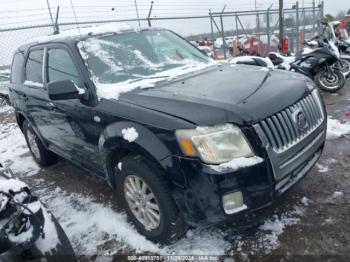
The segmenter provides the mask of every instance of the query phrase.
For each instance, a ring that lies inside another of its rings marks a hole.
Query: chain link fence
[[[134,26],[138,26],[138,21],[143,26],[163,27],[168,28],[186,37],[190,40],[195,41],[201,45],[207,45],[217,54],[216,58],[226,58],[240,54],[237,47],[242,47],[254,54],[264,56],[269,51],[278,51],[278,23],[279,19],[278,10],[272,8],[264,10],[255,10],[235,12],[219,12],[214,13],[209,10],[208,15],[193,16],[159,17],[143,17],[139,19],[107,20],[78,22],[79,26],[82,27],[94,24],[100,24],[110,22],[126,22]],[[293,8],[288,9],[284,9],[284,14],[285,34],[289,39],[290,50],[295,53],[301,48],[304,39],[311,38],[313,34],[319,30],[320,24],[319,22],[323,16],[323,2],[318,6],[306,8],[299,8],[297,1]],[[53,25],[49,22],[46,24],[12,28],[0,28],[0,68],[8,67],[11,63],[13,53],[17,46],[34,37],[49,35],[53,33]],[[76,28],[77,23],[69,22],[71,23],[60,23],[59,26],[60,31]],[[187,34],[190,26],[192,34]]]

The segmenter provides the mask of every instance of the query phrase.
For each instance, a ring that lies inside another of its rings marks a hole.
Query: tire
[[[57,162],[57,155],[50,151],[45,148],[42,142],[33,129],[27,120],[24,120],[22,127],[23,133],[29,149],[34,159],[40,167],[43,167],[51,165]]]
[[[350,76],[350,61],[349,61],[345,59],[340,59],[337,65],[340,71],[344,74],[346,78],[349,78]]]
[[[180,215],[175,203],[169,193],[169,189],[162,176],[162,171],[145,158],[140,156],[127,156],[120,160],[122,164],[121,172],[118,168],[118,163],[115,164],[117,188],[119,199],[128,216],[128,220],[134,225],[138,232],[144,235],[148,239],[156,243],[160,243],[164,244],[169,243],[181,237],[186,231],[187,227]],[[150,190],[150,192],[147,188],[148,196],[153,193],[155,197],[152,204],[158,205],[159,211],[158,213],[154,208],[152,211],[159,214],[159,222],[158,226],[153,224],[149,229],[140,221],[132,210],[130,202],[133,202],[127,196],[128,189],[127,185],[130,180],[128,179],[136,179],[138,178],[144,181]]]
[[[346,81],[345,77],[343,73],[336,69],[331,69],[331,78],[329,79],[326,77],[328,72],[325,70],[320,71],[320,72],[315,75],[314,80],[318,87],[323,91],[332,93],[336,92],[342,88],[343,88],[346,82]]]
[[[10,101],[9,101],[8,97],[1,95],[0,96],[0,106],[3,106],[10,105]]]

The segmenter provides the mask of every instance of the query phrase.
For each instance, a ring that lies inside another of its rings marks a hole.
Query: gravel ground
[[[350,83],[337,94],[323,94],[327,107],[329,117],[340,120],[342,124],[336,125],[333,131],[341,131],[344,135],[338,134],[327,141],[322,158],[305,179],[296,186],[280,201],[271,207],[262,211],[254,217],[247,217],[245,221],[238,224],[227,224],[213,227],[191,229],[184,238],[169,246],[158,246],[146,240],[127,223],[125,215],[118,208],[115,193],[102,181],[90,175],[83,170],[62,159],[54,166],[40,169],[33,162],[20,132],[16,126],[13,113],[10,108],[0,108],[0,161],[11,167],[23,181],[27,182],[41,198],[44,203],[60,221],[70,239],[77,254],[81,259],[94,261],[109,260],[113,257],[119,261],[123,259],[120,255],[141,254],[184,255],[216,255],[219,260],[232,261],[256,260],[263,261],[284,261],[288,260],[309,261],[350,261],[350,135],[349,120],[344,113],[345,109],[350,106]],[[96,252],[102,257],[95,257]]]

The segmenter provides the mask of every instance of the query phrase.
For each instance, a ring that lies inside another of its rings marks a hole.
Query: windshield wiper
[[[147,79],[156,79],[161,78],[159,79],[171,77],[169,75],[166,75],[162,76],[149,76],[141,77],[134,79],[128,82],[131,83],[132,83]]]

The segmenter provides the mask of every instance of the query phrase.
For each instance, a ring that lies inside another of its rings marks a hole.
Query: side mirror
[[[49,98],[52,100],[62,100],[75,99],[79,99],[85,96],[85,90],[77,87],[71,80],[65,80],[61,81],[51,82],[47,84]]]

